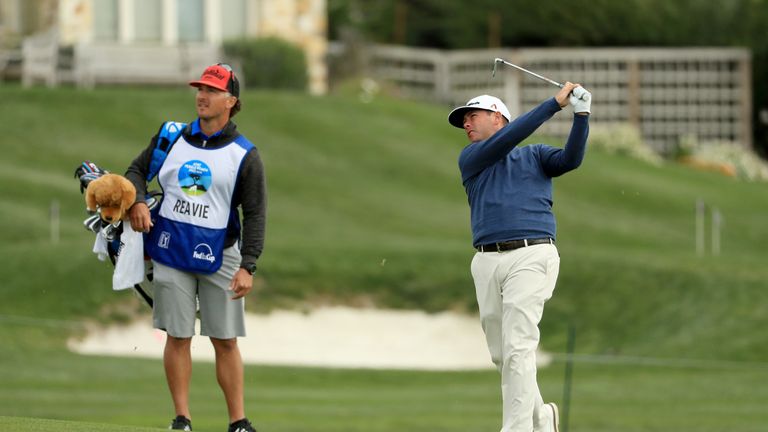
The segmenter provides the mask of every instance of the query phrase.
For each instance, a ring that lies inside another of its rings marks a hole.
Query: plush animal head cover
[[[98,211],[102,220],[114,224],[124,218],[128,209],[135,203],[136,191],[132,183],[124,177],[116,174],[106,174],[88,183],[85,197],[88,211]]]

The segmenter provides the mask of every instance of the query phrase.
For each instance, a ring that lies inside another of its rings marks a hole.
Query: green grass
[[[768,298],[764,245],[768,239],[766,184],[747,183],[670,164],[658,168],[633,160],[589,150],[582,168],[555,181],[555,207],[562,264],[555,297],[549,302],[541,328],[544,349],[563,352],[569,324],[577,328],[577,353],[667,358],[673,366],[576,363],[571,431],[761,430],[765,423],[758,415],[768,396],[759,384],[766,382]],[[254,310],[332,303],[402,308],[475,311],[474,291],[468,268],[472,255],[468,210],[455,159],[465,142],[461,132],[447,125],[445,108],[380,98],[368,105],[346,96],[312,97],[292,93],[248,92],[243,97],[244,110],[235,119],[241,129],[259,148],[266,166],[269,194],[267,241],[248,308]],[[121,173],[164,120],[191,120],[192,94],[183,90],[119,88],[91,91],[32,89],[0,86],[0,116],[3,120],[0,205],[0,376],[0,416],[0,429],[17,418],[45,418],[125,425],[164,427],[172,415],[159,361],[82,357],[66,352],[67,337],[84,332],[83,319],[102,323],[127,320],[143,307],[128,294],[109,290],[111,265],[98,262],[90,251],[93,239],[81,226],[85,205],[72,172],[84,158]],[[327,370],[247,367],[249,411],[264,431],[492,430],[498,427],[498,378],[494,372],[450,373]],[[196,365],[193,393],[196,430],[221,430],[223,407],[210,364]],[[697,257],[694,252],[694,204],[699,197],[724,214],[722,255]],[[557,363],[539,376],[546,398],[560,401],[563,363]],[[55,245],[50,240],[49,211],[52,200],[60,203],[61,239]],[[672,361],[679,358],[726,362],[727,366],[687,367]]]
[[[105,424],[41,419],[17,417],[0,417],[0,429],[9,432],[47,432],[51,431],[64,432],[154,432],[166,429],[120,426],[109,424]]]
[[[499,428],[500,410],[498,375],[495,371],[459,372],[434,372],[347,370],[250,366],[246,368],[246,405],[248,414],[260,431],[302,432],[413,431],[483,432]],[[573,432],[652,431],[729,431],[756,432],[764,430],[764,408],[768,390],[759,384],[768,380],[768,368],[764,366],[742,367],[735,365],[696,367],[664,367],[634,364],[601,364],[577,363],[575,367],[569,430]],[[124,359],[32,352],[24,355],[0,357],[2,387],[0,391],[0,416],[45,418],[140,427],[165,427],[170,421],[172,410],[159,360]],[[216,383],[213,363],[195,363],[191,396],[193,424],[196,431],[206,432],[223,431],[226,420],[223,399]],[[559,361],[539,373],[539,383],[545,398],[562,404],[563,363]],[[25,421],[18,421],[19,428],[3,427],[6,419],[0,418],[0,431],[24,430]],[[72,431],[93,430],[90,425],[77,429]]]

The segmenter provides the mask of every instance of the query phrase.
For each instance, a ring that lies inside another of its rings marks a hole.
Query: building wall
[[[259,24],[259,34],[266,36],[278,36],[303,47],[307,57],[310,91],[314,94],[321,94],[327,91],[327,77],[326,54],[328,50],[326,0],[262,0]]]
[[[0,48],[17,46],[22,37],[44,30],[55,24],[56,20],[56,16],[57,0],[0,0]]]
[[[0,48],[8,44],[8,39],[21,32],[21,8],[19,0],[0,0]]]
[[[106,40],[125,44],[154,42],[172,46],[182,41],[196,41],[219,44],[225,39],[241,34],[249,37],[276,36],[300,46],[306,53],[310,92],[321,95],[327,91],[327,77],[326,54],[328,50],[326,0],[0,0],[0,36],[7,30],[17,33],[29,28],[24,34],[29,34],[44,30],[57,23],[59,44],[68,45]],[[179,20],[198,20],[203,23],[201,30],[191,32],[188,25],[184,31],[179,25]],[[112,16],[114,23],[95,22]],[[242,17],[242,21],[234,22]]]
[[[91,0],[59,0],[58,16],[59,30],[59,39],[61,44],[66,45],[72,45],[80,41],[91,39],[93,22],[93,6]]]

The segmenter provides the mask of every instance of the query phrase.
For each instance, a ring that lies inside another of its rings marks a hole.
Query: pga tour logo
[[[201,243],[196,246],[195,247],[192,255],[194,259],[203,260],[207,261],[211,263],[215,262],[215,256],[213,255],[211,247],[205,243]]]
[[[160,234],[158,241],[158,245],[160,248],[167,249],[169,245],[171,236],[170,232],[164,231]]]

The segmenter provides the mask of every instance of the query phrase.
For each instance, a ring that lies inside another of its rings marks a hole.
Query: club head
[[[502,61],[504,61],[500,58],[495,58],[493,63],[492,72],[492,77],[495,77],[495,75],[498,63]]]

